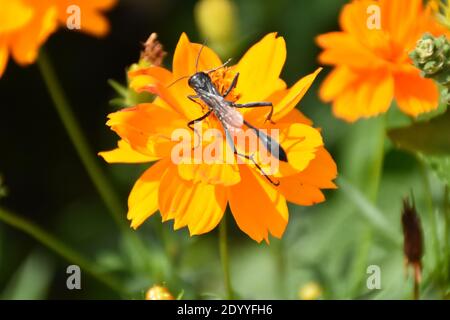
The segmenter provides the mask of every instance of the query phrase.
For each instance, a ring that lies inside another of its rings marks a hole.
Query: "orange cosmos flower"
[[[336,187],[332,181],[336,176],[336,165],[324,147],[320,131],[311,126],[311,121],[295,108],[310,86],[320,70],[301,79],[289,89],[279,77],[286,58],[285,40],[273,33],[268,35],[250,49],[236,65],[219,69],[210,73],[211,80],[223,95],[238,71],[240,76],[236,87],[226,98],[234,102],[269,101],[274,105],[273,124],[266,122],[267,108],[239,109],[247,121],[259,128],[280,129],[279,141],[287,154],[288,163],[280,163],[280,168],[271,178],[279,182],[278,186],[269,182],[251,161],[239,161],[234,155],[231,163],[225,161],[173,163],[173,152],[177,144],[170,136],[177,129],[187,129],[188,122],[203,115],[202,107],[186,98],[194,93],[184,78],[195,73],[197,56],[199,71],[210,70],[222,65],[222,61],[213,51],[206,47],[201,50],[201,45],[190,42],[186,35],[182,34],[175,51],[172,72],[157,66],[130,71],[131,87],[139,91],[149,91],[159,96],[152,103],[142,104],[110,114],[107,124],[121,137],[116,150],[100,153],[108,163],[128,163],[155,162],[138,180],[132,190],[128,202],[128,218],[135,229],[159,209],[163,221],[174,220],[175,230],[187,226],[191,235],[203,234],[215,228],[220,221],[228,204],[240,229],[256,241],[269,240],[269,234],[281,238],[288,221],[287,201],[301,205],[311,205],[325,200],[321,189]],[[216,117],[212,115],[201,122],[202,129],[211,128],[223,129]],[[194,149],[206,152],[215,141],[229,148],[225,140],[202,141]],[[185,130],[195,138],[191,130]]]
[[[19,65],[27,65],[32,63],[36,60],[39,48],[57,28],[58,24],[65,27],[67,19],[69,16],[68,7],[71,5],[76,5],[80,8],[81,16],[81,31],[100,36],[105,34],[108,30],[108,25],[106,20],[102,16],[100,12],[109,8],[115,3],[115,0],[78,0],[74,1],[64,0],[0,0],[0,78],[5,70],[10,54]]]
[[[430,7],[424,8],[421,0],[356,0],[344,6],[340,16],[340,24],[343,31],[327,33],[318,37],[317,42],[324,50],[318,59],[323,63],[335,66],[322,85],[320,92],[320,96],[323,101],[333,103],[333,111],[336,116],[351,122],[360,118],[375,116],[388,110],[394,97],[399,108],[408,115],[415,116],[435,109],[438,105],[438,89],[432,80],[422,78],[418,70],[412,66],[408,53],[414,49],[417,40],[426,32],[431,32],[436,35],[444,33],[444,29],[432,18],[433,14]],[[379,29],[376,22],[379,17]]]

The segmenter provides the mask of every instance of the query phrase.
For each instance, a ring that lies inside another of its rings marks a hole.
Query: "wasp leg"
[[[195,124],[195,123],[203,120],[209,116],[212,112],[212,110],[207,111],[205,114],[200,117],[189,122],[187,125],[190,129],[194,131],[198,138],[198,144],[193,148],[195,149],[198,147],[201,142],[201,137],[197,130],[193,127]]]
[[[233,142],[233,139],[228,129],[224,128],[226,135],[226,137],[227,141],[231,148],[233,152],[236,156],[239,156],[251,161],[265,178],[273,185],[275,186],[279,186],[281,182],[277,181],[273,181],[270,176],[266,174],[266,173],[259,164],[255,161],[254,156],[255,155],[248,155],[241,153],[238,152]]]
[[[274,110],[273,104],[270,102],[250,102],[252,103],[240,104],[232,104],[231,107],[240,108],[249,108],[266,107],[270,107],[271,109],[265,120],[265,121],[269,121],[273,124],[272,118]]]
[[[188,99],[197,104],[202,108],[202,110],[203,112],[205,108],[203,107],[205,106],[198,101],[194,99],[196,99],[200,98],[199,96],[195,95],[188,95],[188,97],[187,95]]]
[[[198,99],[200,97],[196,95],[188,95],[188,97],[187,95],[188,99],[195,103],[199,105],[203,108],[202,104],[198,101],[194,99]]]
[[[235,77],[234,77],[230,86],[227,90],[222,96],[224,98],[226,98],[235,87],[236,87],[239,76],[239,73],[236,73]]]

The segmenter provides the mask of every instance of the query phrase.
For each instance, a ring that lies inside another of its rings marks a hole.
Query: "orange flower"
[[[110,114],[108,124],[121,138],[116,150],[100,153],[107,162],[141,163],[157,161],[138,180],[132,190],[128,202],[128,218],[135,229],[159,209],[163,221],[174,220],[174,230],[188,226],[191,235],[203,234],[215,228],[220,221],[228,204],[239,228],[256,241],[269,240],[269,234],[279,238],[285,230],[288,220],[287,201],[301,205],[311,205],[325,200],[321,189],[336,187],[332,181],[336,176],[336,165],[324,147],[320,132],[311,126],[311,121],[295,108],[310,86],[320,70],[301,79],[289,89],[279,77],[286,58],[285,40],[273,33],[268,35],[250,49],[236,65],[211,72],[210,76],[214,84],[223,95],[237,72],[241,75],[236,87],[226,98],[240,103],[255,101],[271,101],[274,106],[273,120],[276,124],[264,123],[268,108],[240,109],[246,120],[258,128],[280,129],[279,141],[287,154],[288,163],[280,162],[280,169],[271,177],[281,184],[276,186],[263,177],[261,171],[250,161],[239,161],[235,155],[231,161],[173,163],[172,152],[177,143],[171,139],[171,134],[178,129],[189,129],[186,123],[203,115],[202,107],[186,98],[194,93],[185,79],[172,83],[177,79],[195,74],[198,56],[198,70],[210,70],[222,65],[221,59],[211,50],[204,46],[199,57],[201,45],[190,42],[186,35],[182,34],[175,51],[172,72],[157,66],[130,71],[131,87],[139,91],[149,91],[159,96],[151,103],[143,104]],[[195,149],[204,152],[214,143],[221,143],[226,148],[230,148],[225,141],[213,139],[201,142]],[[203,129],[212,128],[223,129],[215,116],[211,115],[202,122]],[[195,139],[195,134],[188,130],[190,135]]]
[[[174,298],[168,289],[165,287],[157,285],[155,285],[146,291],[145,300],[174,300]]]
[[[107,22],[98,11],[110,8],[115,2],[115,0],[80,0],[76,1],[62,0],[0,0],[0,78],[5,70],[10,54],[19,65],[27,65],[32,63],[36,60],[40,46],[44,43],[51,34],[57,29],[58,23],[62,26],[66,26],[66,21],[69,16],[67,9],[69,5],[78,5],[81,10],[81,31],[87,32],[94,35],[103,35],[107,32],[108,28]]]
[[[431,32],[437,35],[444,33],[444,29],[432,18],[433,14],[430,7],[424,8],[421,0],[356,0],[344,6],[340,16],[340,24],[343,31],[327,33],[318,37],[317,42],[324,50],[319,58],[321,63],[335,66],[322,85],[320,92],[321,99],[326,102],[332,102],[334,115],[351,122],[363,118],[374,116],[387,111],[395,97],[398,106],[404,113],[413,116],[436,109],[438,105],[438,89],[432,80],[422,78],[418,70],[412,66],[408,53],[414,49],[417,40],[426,32]],[[377,19],[378,13],[380,20],[380,28],[370,19]]]

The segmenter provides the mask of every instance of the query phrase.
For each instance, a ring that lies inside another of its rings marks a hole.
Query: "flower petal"
[[[287,201],[300,205],[308,206],[322,202],[326,199],[320,189],[333,189],[337,187],[332,181],[337,177],[337,168],[335,162],[325,148],[319,148],[316,153],[316,157],[311,161],[306,169],[295,175],[287,177],[283,177],[279,179],[280,184],[278,188],[281,193],[286,197]]]
[[[180,177],[186,180],[191,181],[194,183],[201,182],[217,185],[229,186],[238,183],[240,180],[239,170],[236,164],[229,164],[221,162],[222,163],[208,164],[210,163],[190,164],[178,164],[178,170]]]
[[[383,26],[389,33],[391,37],[391,41],[394,43],[404,47],[408,47],[416,42],[420,34],[420,28],[425,27],[420,23],[422,22],[420,18],[424,16],[422,13],[423,9],[422,0],[398,0],[394,1],[388,0],[380,0],[379,4],[383,13],[382,16],[382,22]],[[401,14],[401,19],[402,23],[398,23],[399,19],[399,14]]]
[[[114,149],[110,151],[101,152],[97,154],[104,158],[105,161],[109,163],[143,163],[150,162],[158,160],[158,158],[149,156],[136,151],[124,140],[119,140],[118,144],[118,148]]]
[[[418,71],[415,73],[402,73],[395,75],[395,95],[398,106],[402,111],[409,115],[416,116],[422,113],[434,110],[439,106],[439,92],[436,84],[430,79],[421,78]]]
[[[33,7],[27,4],[22,1],[18,1],[4,0],[0,2],[0,6],[3,8],[0,11],[0,34],[5,34],[8,32],[12,32],[24,26],[29,23],[35,14]]]
[[[375,28],[369,28],[368,24],[373,13],[369,9],[373,6],[380,9],[381,19],[385,13],[385,12],[378,1],[372,0],[357,0],[359,1],[354,1],[344,6],[339,17],[339,21],[343,31],[347,33],[363,45],[360,49],[366,48],[374,49],[380,48],[381,44],[383,49],[383,43],[387,43],[388,38],[384,30],[385,25],[381,24],[381,29]],[[397,12],[397,14],[401,14],[401,12]],[[397,0],[391,1],[396,2]]]
[[[288,176],[293,175],[305,170],[310,162],[316,155],[317,149],[323,146],[323,140],[319,130],[302,123],[296,123],[288,122],[286,123],[278,123],[274,125],[266,126],[267,130],[267,134],[271,136],[273,140],[278,142],[284,150],[287,156],[288,162],[281,161],[277,158],[267,152],[266,146],[259,144],[256,154],[253,151],[257,163],[267,175],[278,177]],[[250,161],[246,161],[247,164],[256,168]],[[244,150],[241,146],[238,150]]]
[[[270,33],[247,51],[243,57],[235,67],[235,70],[240,73],[239,80],[237,84],[236,90],[240,95],[239,103],[247,102],[262,101],[274,92],[283,88],[285,82],[280,82],[279,77],[286,59],[286,46],[283,37],[277,37],[277,33]]]
[[[159,206],[163,221],[174,219],[174,229],[176,230],[183,227],[188,226],[191,235],[196,235],[206,233],[215,228],[220,221],[226,208],[226,188],[219,185],[214,185],[201,182],[195,183],[184,180],[179,176],[176,165],[171,165],[168,170],[163,176],[159,190]]]
[[[193,75],[196,71],[206,71],[218,67],[222,65],[220,58],[209,48],[200,44],[190,42],[186,34],[182,33],[174,53],[173,64],[173,69],[174,79]],[[198,60],[198,66],[196,66],[197,58]],[[202,50],[199,57],[200,48]]]
[[[293,110],[306,93],[319,73],[322,69],[321,67],[314,72],[309,75],[302,78],[295,84],[289,89],[287,94],[281,101],[274,105],[274,109],[273,120],[276,121],[282,118],[288,114],[292,110]]]
[[[6,40],[3,41],[0,36],[0,79],[3,74],[7,66],[9,55],[8,49],[6,44]]]
[[[36,59],[40,45],[45,42],[48,37],[54,32],[57,26],[57,19],[56,21],[57,12],[56,7],[52,7],[44,8],[39,8],[39,12],[36,12],[36,18],[31,21],[27,26],[26,29],[19,32],[13,40],[11,45],[12,55],[17,63],[24,65],[33,63]]]
[[[109,120],[107,124],[114,131],[135,150],[147,156],[160,158],[171,155],[172,147],[177,143],[171,139],[174,131],[180,128],[186,128],[186,121],[181,118],[177,113],[154,104],[141,104],[135,107],[127,108],[109,115]]]
[[[80,31],[87,33],[93,36],[100,37],[105,36],[109,32],[110,26],[108,20],[104,17],[103,12],[112,8],[117,2],[117,0],[94,0],[96,1],[88,0],[58,0],[57,2],[59,9],[59,20],[61,24],[65,25],[68,17],[67,8],[71,5],[76,5],[80,8],[81,14],[81,27]]]
[[[228,188],[228,194],[230,207],[235,220],[240,229],[257,242],[261,242],[264,238],[269,243],[269,233],[275,237],[280,238],[283,234],[288,221],[288,208],[284,196],[272,185],[257,173],[252,172],[252,170],[243,164],[240,169],[241,182]]]
[[[391,104],[394,94],[394,79],[388,71],[379,70],[381,71],[374,71],[359,77],[340,94],[336,98],[333,103],[333,111],[335,116],[350,122],[356,121],[360,118],[374,116],[387,111]]]
[[[313,121],[306,116],[300,111],[297,109],[293,109],[283,117],[281,119],[277,120],[276,124],[280,125],[296,123],[299,123],[311,126],[313,125]]]
[[[161,178],[167,170],[168,165],[168,161],[162,160],[157,162],[144,172],[144,173],[136,182],[128,198],[128,212],[127,217],[131,222],[131,227],[136,229],[148,218],[158,210],[158,192]]]
[[[322,64],[337,65],[344,65],[359,69],[372,69],[384,64],[386,63],[366,47],[362,44],[352,35],[344,32],[331,32],[318,36],[316,39],[317,43],[325,50],[319,55],[319,60]]]
[[[136,91],[139,92],[143,91],[148,86],[154,85],[155,83],[159,83],[165,86],[170,85],[173,80],[173,76],[171,72],[164,68],[157,66],[149,66],[151,67],[135,70],[128,72],[128,76],[130,80],[130,87]]]
[[[355,82],[358,77],[358,75],[351,71],[348,67],[344,66],[340,66],[334,68],[328,75],[323,82],[320,89],[319,94],[321,99],[325,102],[330,102],[336,98],[340,94],[350,85]]]

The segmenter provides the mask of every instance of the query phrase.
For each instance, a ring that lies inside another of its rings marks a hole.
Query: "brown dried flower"
[[[423,238],[420,218],[417,213],[414,203],[411,204],[408,199],[404,199],[403,203],[402,222],[404,237],[404,251],[406,268],[411,266],[414,271],[414,278],[415,298],[418,298],[419,294],[419,285],[421,281],[422,265],[421,261],[423,254]]]
[[[157,33],[152,33],[144,44],[144,49],[141,53],[140,59],[145,61],[152,65],[157,66],[161,66],[163,62],[164,58],[167,54],[164,50],[162,44],[158,41],[158,37]]]

